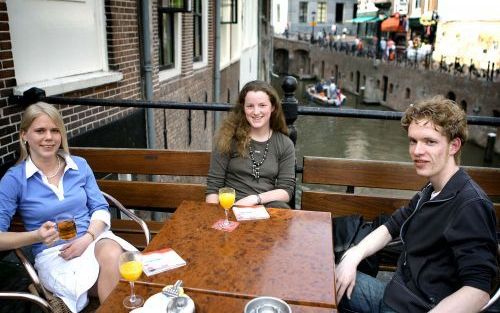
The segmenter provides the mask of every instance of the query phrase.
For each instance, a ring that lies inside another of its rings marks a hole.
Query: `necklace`
[[[260,176],[260,167],[264,162],[266,159],[269,147],[269,143],[271,135],[271,131],[267,140],[262,158],[261,160],[257,162],[255,158],[253,146],[251,142],[249,149],[250,151],[249,155],[252,162],[252,175],[257,181],[258,183]]]
[[[58,165],[56,171],[55,170],[54,174],[48,175],[46,175],[47,179],[50,179],[55,177],[59,172],[61,165],[61,161],[59,156],[56,156],[56,157],[58,161]]]

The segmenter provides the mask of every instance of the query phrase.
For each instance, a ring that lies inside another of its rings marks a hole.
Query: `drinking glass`
[[[131,295],[127,297],[123,300],[123,305],[128,309],[132,309],[136,308],[141,307],[145,300],[140,296],[136,295],[134,291],[134,282],[141,276],[143,268],[142,261],[142,254],[138,251],[128,251],[121,254],[119,260],[119,270],[122,277],[126,280],[130,282],[131,291]]]
[[[57,229],[59,233],[59,238],[63,240],[68,240],[72,239],[77,236],[76,224],[74,218],[71,214],[61,214],[56,217],[56,221]]]
[[[219,189],[219,201],[220,205],[224,208],[226,217],[223,223],[222,224],[223,227],[227,227],[231,224],[230,223],[228,219],[228,211],[233,205],[235,201],[235,191],[233,188],[225,187]]]

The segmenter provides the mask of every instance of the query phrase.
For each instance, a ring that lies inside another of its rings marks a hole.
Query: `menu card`
[[[268,219],[271,217],[270,216],[266,209],[263,205],[258,205],[254,206],[235,206],[233,207],[233,211],[235,216],[238,221],[253,220]]]
[[[143,270],[146,275],[149,276],[186,265],[186,261],[181,258],[175,251],[170,248],[166,248],[159,250],[141,254],[142,256]]]

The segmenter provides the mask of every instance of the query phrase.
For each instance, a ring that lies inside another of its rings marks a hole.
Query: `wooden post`
[[[282,101],[282,105],[285,117],[289,132],[289,136],[292,141],[294,145],[296,145],[297,135],[297,131],[294,124],[297,118],[298,105],[298,101],[295,96],[295,92],[297,88],[297,80],[292,76],[286,76],[283,81],[281,86],[284,94]],[[295,188],[294,194],[290,200],[289,203],[292,209],[295,209],[295,197],[297,188]]]
[[[282,106],[284,111],[286,122],[289,129],[289,135],[295,146],[297,138],[297,132],[294,123],[297,118],[298,101],[295,96],[295,92],[297,88],[297,80],[292,76],[286,76],[283,81],[282,85],[281,85],[284,95],[282,102]]]

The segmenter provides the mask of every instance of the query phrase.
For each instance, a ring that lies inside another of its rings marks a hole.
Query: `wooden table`
[[[310,312],[335,312],[336,304],[334,293],[334,263],[331,220],[330,213],[279,209],[268,209],[271,218],[267,220],[241,222],[233,232],[228,233],[210,228],[216,221],[224,217],[224,212],[220,207],[202,202],[183,202],[146,249],[147,252],[169,247],[174,249],[187,262],[186,266],[149,277],[143,274],[138,285],[141,291],[150,296],[165,285],[174,283],[178,279],[182,279],[186,288],[186,293],[194,298],[198,312],[234,312],[230,310],[222,310],[218,302],[230,304],[241,313],[246,302],[255,297],[262,296],[270,296],[277,297],[308,312],[308,308],[315,308]],[[121,309],[121,301],[128,291],[124,283],[120,283],[105,303],[100,308],[99,312],[107,312]]]

